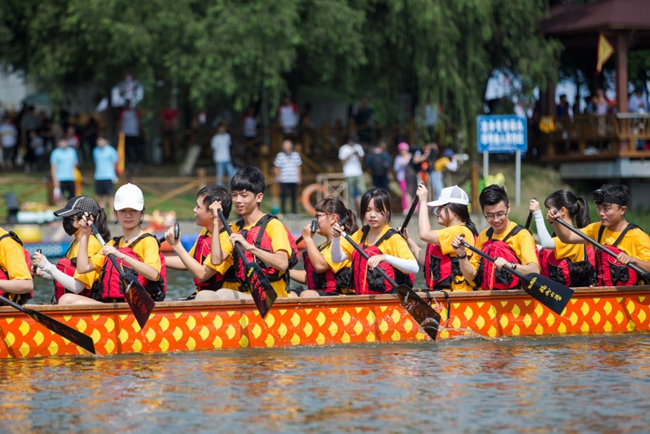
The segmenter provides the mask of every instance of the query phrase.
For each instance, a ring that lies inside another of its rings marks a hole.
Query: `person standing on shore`
[[[302,161],[300,154],[293,149],[293,141],[287,137],[282,144],[282,151],[278,153],[274,161],[275,180],[280,183],[281,213],[286,216],[286,200],[290,198],[291,204],[291,209],[292,217],[297,216],[296,199],[298,186],[302,184],[302,170],[301,172]]]
[[[234,173],[234,168],[231,161],[231,154],[230,150],[232,142],[231,136],[227,131],[226,123],[220,123],[217,128],[217,133],[212,138],[211,143],[211,147],[213,151],[213,157],[216,168],[216,185],[223,185],[224,183],[223,177],[225,172],[227,178],[226,182],[229,182]]]
[[[94,175],[95,183],[95,192],[99,199],[99,203],[100,207],[106,209],[106,199],[108,199],[108,209],[113,210],[113,206],[114,184],[117,179],[116,169],[119,159],[117,151],[111,146],[105,138],[100,136],[97,140],[97,145],[93,150],[93,157],[95,164],[95,171]]]

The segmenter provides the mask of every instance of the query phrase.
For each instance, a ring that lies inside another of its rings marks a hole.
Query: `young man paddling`
[[[33,295],[34,286],[32,277],[21,241],[13,232],[8,232],[4,229],[0,227],[0,294],[21,305],[26,303]]]
[[[174,237],[174,229],[170,228],[165,235],[166,240],[172,247],[178,256],[167,258],[166,263],[167,267],[179,270],[188,270],[193,274],[196,291],[189,299],[204,300],[214,299],[215,292],[223,287],[226,280],[226,275],[232,264],[232,260],[230,256],[218,266],[213,265],[211,261],[211,253],[213,244],[218,248],[224,247],[231,248],[228,233],[219,218],[218,213],[209,207],[215,200],[220,202],[224,215],[228,218],[231,207],[231,200],[229,192],[223,186],[213,185],[202,188],[198,193],[194,210],[196,224],[203,227],[193,247],[187,252],[180,241],[180,231],[178,239]]]
[[[635,271],[627,267],[629,263],[637,266],[646,272],[650,272],[650,236],[634,224],[627,222],[625,215],[630,198],[629,188],[624,185],[612,185],[606,184],[594,192],[594,200],[597,206],[597,211],[600,221],[588,225],[580,230],[586,235],[604,245],[618,255],[615,259],[600,249],[596,251],[596,268],[598,281],[597,286],[631,286],[637,284],[640,277]],[[557,236],[564,242],[574,244],[589,243],[584,238],[555,221],[560,215],[549,211],[546,218],[552,222]]]
[[[520,279],[502,268],[506,267],[515,270],[522,274],[539,273],[540,269],[538,261],[536,245],[531,233],[523,227],[509,220],[508,215],[510,211],[509,199],[504,188],[497,185],[490,185],[481,192],[479,200],[482,211],[490,227],[480,233],[476,243],[476,247],[495,259],[494,264],[476,255],[468,258],[466,250],[460,243],[461,238],[457,236],[452,242],[452,246],[456,252],[460,263],[460,267],[465,279],[473,281],[484,290],[503,289],[513,289],[520,286]]]
[[[244,299],[253,299],[245,283],[246,279],[243,263],[233,247],[235,243],[239,243],[243,250],[248,262],[257,261],[268,278],[278,297],[288,297],[287,287],[288,277],[288,271],[291,265],[295,263],[295,243],[284,225],[276,218],[261,211],[260,206],[263,199],[266,183],[263,173],[256,167],[249,166],[237,171],[230,181],[232,201],[236,214],[242,218],[232,226],[233,233],[230,237],[231,246],[221,245],[217,237],[213,237],[213,244],[211,257],[213,265],[219,265],[225,261],[228,255],[232,256],[235,272],[239,281],[243,285],[239,291],[223,288],[215,293],[215,298],[221,300]],[[222,208],[222,204],[215,202],[211,207],[215,211]]]

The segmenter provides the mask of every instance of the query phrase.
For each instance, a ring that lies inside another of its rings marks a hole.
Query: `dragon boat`
[[[167,301],[157,303],[145,327],[141,329],[126,303],[82,306],[28,305],[31,309],[37,310],[91,337],[98,356],[132,353],[159,353],[203,350],[311,346],[431,340],[404,309],[396,295],[323,297],[314,299],[278,299],[263,320],[252,301],[205,302],[189,301]],[[641,331],[650,329],[650,286],[628,287],[578,288],[560,317],[520,290],[463,292],[451,292],[447,301],[441,292],[419,292],[423,299],[430,299],[434,308],[441,313],[442,321],[437,338],[486,337],[560,335]],[[91,355],[84,350],[36,322],[29,316],[10,307],[1,307],[0,312],[0,358],[18,358]]]

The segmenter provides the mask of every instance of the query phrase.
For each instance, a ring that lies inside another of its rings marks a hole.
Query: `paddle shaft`
[[[469,244],[463,240],[461,240],[461,244],[472,251],[485,259],[491,261],[489,262],[495,263],[496,259],[488,255],[479,249]],[[516,276],[521,279],[527,280],[523,274],[511,268],[507,267],[502,267],[502,268]]]
[[[414,213],[418,203],[419,203],[419,197],[416,196],[410,208],[400,229],[400,233],[403,235],[405,229],[408,225]]]
[[[312,235],[316,232],[317,228],[317,222],[316,218],[314,218],[311,223],[311,225],[310,230]],[[302,235],[296,240],[296,245],[300,244],[301,240],[302,242],[304,238]]]
[[[178,240],[180,231],[180,228],[178,223],[174,223],[174,239],[177,240]],[[159,244],[161,244],[166,240],[164,235],[158,240],[159,242]]]
[[[526,229],[530,229],[530,224],[532,223],[533,219],[533,212],[531,211],[528,212],[528,217],[526,220]],[[535,196],[533,199],[537,200],[537,198]]]
[[[610,250],[605,246],[587,235],[578,229],[558,217],[554,220],[574,233],[595,246],[602,250],[606,253],[615,258],[619,257],[616,253]],[[633,269],[637,273],[650,278],[649,274],[636,265],[628,262],[627,266]]]
[[[340,233],[367,262],[370,258],[366,252],[355,242],[352,239],[347,233],[344,232]],[[385,270],[380,267],[374,267],[382,276],[385,279],[394,287],[398,286],[396,282],[392,278],[386,274]]]
[[[242,261],[244,267],[249,267],[249,263],[246,257],[240,244],[238,243],[234,243],[234,247]],[[222,223],[228,234],[228,235],[232,235],[232,230],[226,218],[221,210],[218,210],[218,215]]]

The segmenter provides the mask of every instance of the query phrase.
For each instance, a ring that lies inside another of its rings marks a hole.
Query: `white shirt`
[[[284,131],[287,132],[295,128],[298,124],[299,119],[297,107],[294,103],[290,105],[284,105],[279,108],[279,115],[280,121]]]
[[[211,141],[211,147],[213,151],[213,157],[215,162],[231,162],[230,150],[231,142],[231,137],[229,133],[224,133],[222,134],[215,134]]]
[[[285,183],[298,183],[298,167],[302,165],[302,161],[299,152],[293,151],[289,154],[282,152],[278,153],[274,161],[274,166],[279,168],[280,174],[280,182]]]
[[[0,127],[0,135],[3,147],[11,147],[16,145],[17,141],[17,130],[13,125],[4,123]]]
[[[344,177],[354,177],[363,175],[363,171],[360,158],[364,157],[364,150],[359,143],[352,145],[344,144],[339,150],[339,158],[342,162]]]

